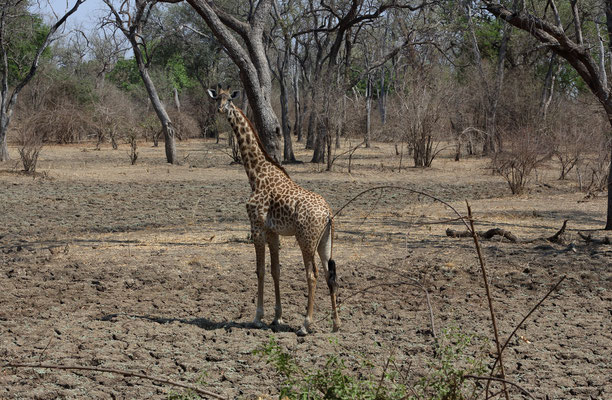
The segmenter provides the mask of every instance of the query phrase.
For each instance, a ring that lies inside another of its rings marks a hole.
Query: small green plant
[[[487,370],[484,360],[488,343],[486,338],[464,333],[457,328],[450,328],[442,331],[442,335],[436,340],[435,349],[435,359],[429,363],[429,372],[415,385],[412,399],[443,400],[456,400],[473,399],[477,397],[476,391],[477,387],[473,381],[467,380],[467,376],[479,376],[484,374]],[[468,353],[473,350],[476,345],[474,356]]]
[[[321,368],[302,368],[292,355],[282,349],[273,336],[266,345],[256,349],[255,353],[266,357],[266,363],[272,364],[281,378],[279,398],[311,400],[322,399],[357,399],[386,400],[406,398],[406,387],[395,381],[396,375],[385,370],[383,377],[376,377],[373,372],[375,366],[371,363],[367,362],[362,363],[360,374],[356,376],[350,373],[346,365],[346,361],[336,354],[330,354]]]

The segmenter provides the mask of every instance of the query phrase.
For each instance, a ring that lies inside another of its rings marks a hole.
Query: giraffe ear
[[[208,89],[207,91],[209,95],[212,99],[216,99],[217,98],[217,94],[216,90],[212,89]]]
[[[231,97],[233,99],[237,98],[238,96],[239,98],[240,92],[239,90],[236,90],[232,92]]]

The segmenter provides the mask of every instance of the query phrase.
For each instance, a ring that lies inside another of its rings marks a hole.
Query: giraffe
[[[302,188],[291,179],[285,169],[270,157],[265,150],[255,129],[240,108],[233,104],[233,100],[239,95],[238,91],[223,90],[219,85],[219,90],[209,89],[208,94],[219,102],[218,111],[226,116],[234,131],[240,151],[243,163],[252,191],[246,204],[256,256],[256,272],[258,283],[256,311],[254,321],[255,326],[261,327],[264,314],[263,299],[265,267],[265,247],[267,242],[270,251],[271,269],[275,292],[275,314],[273,325],[279,325],[283,323],[280,291],[279,236],[295,236],[302,253],[307,278],[308,290],[307,310],[303,325],[296,333],[301,336],[308,334],[313,320],[315,290],[318,274],[315,257],[318,252],[325,275],[330,294],[333,317],[333,332],[337,331],[340,325],[336,304],[337,283],[335,262],[332,258],[333,222],[331,209],[322,196]]]

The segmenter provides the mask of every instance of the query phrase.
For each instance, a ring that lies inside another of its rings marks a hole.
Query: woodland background
[[[99,3],[100,18],[96,26],[69,28],[62,24],[53,36],[47,37],[55,18],[39,16],[40,4],[17,0],[6,0],[2,8],[3,102],[0,138],[20,146],[22,157],[33,158],[44,143],[111,142],[115,148],[117,143],[147,140],[157,146],[160,139],[166,142],[167,162],[179,162],[172,150],[175,138],[216,137],[229,127],[217,118],[214,103],[208,99],[205,90],[220,83],[244,90],[239,104],[254,121],[269,152],[280,161],[294,162],[293,145],[312,150],[311,162],[326,163],[330,170],[335,156],[361,145],[369,147],[373,140],[394,143],[398,154],[406,154],[406,166],[430,167],[439,151],[454,145],[457,161],[464,155],[490,157],[492,170],[508,179],[513,193],[521,193],[531,172],[541,163],[553,160],[558,166],[560,180],[576,173],[583,191],[605,190],[610,162],[610,127],[601,95],[571,59],[564,58],[559,45],[550,45],[538,40],[536,28],[526,31],[495,17],[489,2],[432,1],[424,3],[363,1],[318,2],[310,1],[256,2],[226,1],[207,4],[217,21],[204,18],[203,2],[104,1]],[[580,44],[597,68],[594,72],[607,88],[607,70],[612,67],[606,20],[607,2],[595,1],[532,2],[528,8],[520,2],[507,5],[544,23],[562,27],[566,40]],[[249,78],[250,71],[235,56],[249,58],[255,68],[254,79]],[[239,161],[239,154],[229,134],[228,143],[233,161]],[[13,87],[19,90],[19,100],[11,106]],[[257,98],[257,108],[248,101]],[[223,35],[235,41],[228,44]]]

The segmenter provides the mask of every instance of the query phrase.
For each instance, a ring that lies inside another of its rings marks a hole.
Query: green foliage
[[[476,386],[473,382],[465,380],[467,375],[474,375],[478,376],[484,374],[486,370],[484,359],[488,342],[485,338],[463,333],[458,328],[451,328],[443,331],[435,346],[436,357],[429,365],[430,372],[415,385],[413,399],[442,400],[455,400],[472,399],[476,397]],[[467,352],[475,341],[480,341],[480,346],[474,357]]]
[[[138,67],[135,59],[121,59],[116,64],[112,70],[108,75],[108,78],[120,88],[126,91],[131,91],[137,86],[143,86]]]
[[[502,39],[502,23],[499,19],[478,18],[474,18],[475,26],[475,33],[482,59],[486,59],[497,60],[498,54]]]
[[[94,82],[90,79],[79,77],[61,70],[56,70],[51,74],[54,84],[50,89],[51,94],[56,103],[62,100],[66,100],[75,105],[82,106],[92,106],[100,101],[99,95],[96,91]]]
[[[464,333],[455,328],[443,331],[435,346],[436,357],[428,363],[429,371],[412,386],[407,382],[399,382],[398,373],[387,368],[393,363],[391,358],[383,365],[377,366],[385,371],[382,376],[374,373],[376,365],[369,361],[362,362],[357,369],[359,374],[351,373],[351,368],[347,368],[347,361],[336,353],[328,355],[322,367],[304,367],[298,363],[293,355],[283,350],[274,337],[268,342],[253,352],[266,358],[266,363],[273,366],[281,379],[279,387],[279,398],[298,399],[302,400],[331,399],[341,400],[346,399],[385,400],[390,399],[427,400],[457,400],[472,399],[476,397],[476,385],[465,377],[469,375],[483,375],[486,371],[484,359],[488,342],[482,338]],[[480,345],[474,355],[470,354],[474,345]]]
[[[266,357],[266,362],[273,365],[281,378],[279,398],[300,399],[389,399],[401,399],[406,397],[406,387],[396,382],[396,374],[386,373],[383,378],[374,376],[374,365],[367,362],[362,363],[359,376],[350,373],[345,361],[336,354],[330,354],[321,368],[304,368],[298,364],[294,357],[283,350],[273,336],[268,343],[254,352]]]
[[[49,32],[49,26],[45,25],[39,16],[28,14],[24,14],[9,23],[7,38],[8,68],[8,74],[9,84],[13,84],[23,79],[29,71],[35,55],[38,50],[43,44],[45,39]],[[41,55],[41,61],[50,59],[52,53],[47,46]]]
[[[576,95],[583,93],[589,93],[589,89],[587,85],[574,68],[568,63],[563,59],[560,67],[558,76],[559,88],[571,97],[576,97]]]
[[[175,54],[174,56],[167,61],[165,68],[169,79],[173,87],[178,89],[189,88],[195,86],[195,82],[189,75],[183,59],[179,54]]]

